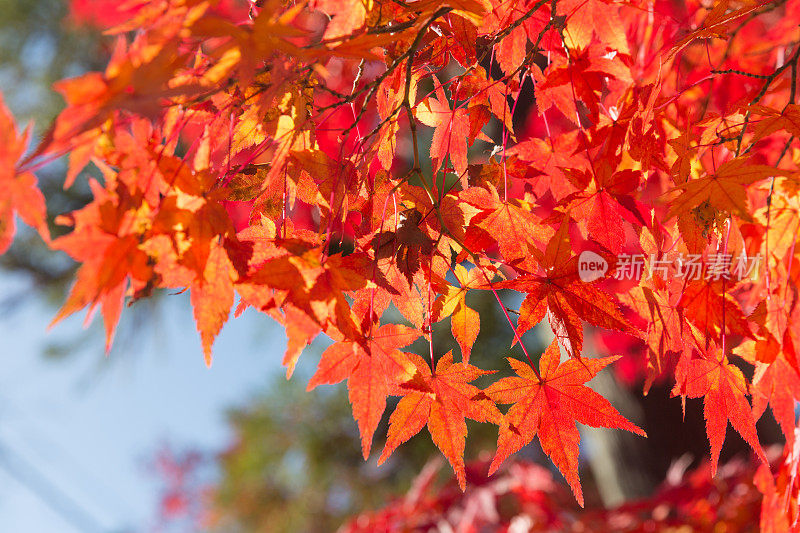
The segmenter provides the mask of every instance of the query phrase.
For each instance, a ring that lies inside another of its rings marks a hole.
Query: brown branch
[[[791,68],[793,75],[796,75],[797,64],[800,57],[800,44],[797,44],[792,57],[767,77],[761,89],[751,101],[749,105],[755,105],[765,96],[770,86],[782,73]],[[744,118],[742,129],[737,137],[737,147],[734,156],[738,157],[740,153],[744,136],[750,121],[751,111],[748,110]],[[744,153],[748,153],[754,145],[751,143]],[[794,99],[794,93],[790,96]]]

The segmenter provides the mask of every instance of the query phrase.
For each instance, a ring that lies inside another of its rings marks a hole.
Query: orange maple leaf
[[[684,316],[683,309],[678,307],[675,302],[679,299],[680,294],[674,295],[666,288],[655,288],[645,280],[640,287],[636,288],[622,298],[624,302],[632,307],[649,322],[646,333],[645,340],[648,349],[647,366],[647,375],[644,386],[644,393],[647,394],[655,379],[666,371],[673,369],[680,355],[685,348],[686,342],[682,335],[684,324]]]
[[[475,226],[487,232],[497,241],[500,253],[507,262],[512,263],[530,257],[529,245],[539,246],[546,241],[547,232],[538,219],[533,213],[514,203],[501,199],[496,189],[489,184],[489,190],[479,187],[472,187],[458,194],[460,199],[480,209],[481,213],[472,218],[470,225]]]
[[[747,383],[741,370],[729,362],[712,341],[708,350],[697,357],[686,356],[681,359],[675,372],[676,382],[672,392],[673,396],[679,395],[685,398],[703,398],[707,433],[710,442],[712,475],[715,475],[728,421],[741,436],[749,444],[764,463],[768,462],[758,439],[754,417],[746,397],[747,391]]]
[[[494,373],[494,371],[485,371],[466,363],[454,363],[451,350],[439,360],[433,373],[428,364],[417,354],[406,354],[417,369],[412,378],[400,384],[399,388],[404,394],[391,416],[388,438],[378,464],[382,464],[398,446],[418,433],[426,424],[433,441],[447,458],[456,473],[461,490],[465,489],[466,477],[463,457],[467,432],[465,417],[481,422],[499,423],[502,416],[494,403],[479,389],[469,383],[481,376]]]
[[[706,203],[720,211],[733,214],[746,221],[752,221],[747,198],[747,186],[768,177],[786,175],[787,172],[768,165],[749,164],[748,158],[736,158],[721,164],[716,171],[700,178],[694,179],[678,184],[672,191],[682,191],[671,203],[667,218],[689,214],[691,210]]]
[[[781,354],[770,364],[756,363],[756,369],[751,388],[754,417],[759,419],[769,403],[773,414],[778,422],[789,446],[794,446],[795,437],[795,399],[800,397],[800,375]]]
[[[748,337],[752,336],[748,322],[745,317],[738,302],[728,293],[723,291],[723,279],[717,280],[693,280],[683,286],[680,299],[677,303],[677,308],[683,312],[685,318],[693,324],[703,334],[718,341],[725,332]]]
[[[249,297],[261,287],[267,290],[277,289],[285,292],[283,298],[324,328],[330,323],[340,332],[348,336],[356,330],[345,293],[363,287],[367,281],[363,274],[369,261],[363,253],[355,253],[344,256],[338,254],[329,256],[322,263],[322,247],[301,239],[277,239],[275,243],[280,251],[279,255],[264,262],[245,279]]]
[[[434,161],[433,170],[434,174],[439,170],[448,156],[456,173],[460,176],[465,174],[468,165],[467,154],[467,139],[470,134],[469,118],[466,109],[456,106],[452,110],[442,84],[436,81],[436,97],[431,96],[423,100],[417,107],[415,111],[416,116],[423,124],[435,128],[430,151],[431,157]]]
[[[227,320],[234,301],[234,283],[237,277],[236,272],[223,246],[215,241],[211,247],[204,269],[203,276],[195,280],[191,287],[191,300],[198,331],[200,332],[206,365],[210,367],[212,360],[212,349],[213,342]]]
[[[76,276],[76,280],[64,304],[50,325],[54,325],[66,317],[87,306],[93,309],[99,303],[102,309],[106,335],[106,351],[110,350],[121,311],[124,294],[129,280],[139,287],[146,285],[153,277],[153,269],[148,260],[148,256],[139,246],[139,237],[133,234],[119,235],[106,231],[99,222],[102,210],[110,215],[116,207],[102,195],[105,191],[98,189],[98,200],[107,200],[91,204],[72,214],[76,222],[74,231],[53,241],[52,246],[65,252],[75,259],[83,263]],[[92,316],[89,312],[87,320]]]
[[[628,54],[630,53],[627,41],[625,28],[620,17],[618,6],[613,2],[597,0],[567,0],[563,3],[558,4],[559,12],[567,15],[565,33],[566,37],[578,48],[584,48],[591,44],[593,33],[597,39],[619,53]]]
[[[796,104],[788,104],[782,111],[778,111],[765,106],[753,105],[748,109],[753,113],[765,117],[757,122],[754,130],[753,137],[750,142],[754,143],[763,138],[779,130],[785,130],[792,135],[796,136],[800,136],[800,105]]]
[[[36,176],[29,172],[16,173],[16,165],[26,150],[30,133],[30,127],[19,134],[12,116],[0,95],[0,255],[10,247],[15,232],[14,213],[18,214],[27,224],[37,229],[45,240],[49,241],[49,233],[45,218],[46,212],[44,197],[38,188]]]
[[[336,342],[323,352],[319,367],[308,383],[308,391],[321,384],[335,384],[347,378],[350,403],[361,434],[362,450],[365,459],[369,456],[373,435],[385,409],[386,399],[391,392],[397,390],[398,384],[411,378],[416,370],[406,354],[399,350],[415,341],[419,336],[419,331],[402,325],[386,324],[371,333],[363,332],[359,338],[352,340],[347,339]]]
[[[466,296],[469,289],[484,284],[485,277],[480,268],[474,268],[468,272],[461,264],[455,266],[454,272],[461,287],[449,286],[441,301],[441,311],[438,316],[442,318],[451,315],[451,332],[461,348],[463,361],[468,363],[472,346],[477,338],[480,328],[480,316],[478,312],[466,305]]]
[[[486,389],[486,394],[497,403],[514,404],[505,416],[500,427],[496,454],[491,464],[489,474],[495,472],[503,461],[538,436],[542,448],[568,481],[580,506],[584,504],[578,473],[578,458],[580,435],[575,423],[579,422],[595,427],[621,428],[646,437],[644,431],[626,419],[604,398],[584,385],[608,365],[616,360],[618,356],[599,359],[568,360],[561,365],[558,343],[554,339],[540,359],[538,373],[527,363],[508,357],[508,361],[518,376],[503,378]]]

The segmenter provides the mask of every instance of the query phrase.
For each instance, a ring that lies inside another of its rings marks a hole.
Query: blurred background
[[[102,327],[97,321],[84,330],[81,316],[73,316],[50,331],[47,326],[65,297],[75,267],[66,255],[46,250],[35,233],[22,227],[10,251],[0,261],[0,532],[264,531],[333,531],[356,513],[380,507],[410,489],[413,480],[437,453],[425,430],[403,446],[379,469],[376,464],[387,422],[377,431],[376,454],[364,463],[344,384],[304,391],[326,342],[317,341],[305,351],[292,381],[286,381],[280,361],[287,342],[281,327],[262,315],[249,312],[227,324],[216,343],[213,368],[206,369],[187,296],[162,293],[125,310],[112,353],[104,355]],[[656,384],[647,397],[641,395],[642,347],[627,340],[587,332],[587,352],[625,354],[625,358],[593,382],[593,386],[651,436],[646,441],[618,431],[583,429],[582,476],[588,507],[614,505],[650,495],[671,469],[689,468],[708,453],[700,402],[689,400],[684,423],[680,400],[669,400],[669,384]],[[105,67],[109,43],[96,29],[119,21],[115,1],[0,0],[0,90],[20,123],[35,121],[34,138],[40,137],[63,104],[50,87],[54,81]],[[469,295],[469,305],[481,313],[481,330],[471,361],[481,368],[492,368],[498,359],[515,354],[508,346],[508,327],[492,295]],[[37,172],[52,216],[75,209],[89,200],[85,178],[68,191],[61,189],[66,165],[59,161]],[[484,424],[471,424],[466,460],[487,459],[495,447],[496,429]],[[722,459],[745,452],[747,446],[730,431]],[[534,442],[517,455],[552,469]],[[773,421],[764,416],[759,427],[766,442],[777,439]],[[536,330],[529,342],[531,353],[540,352],[550,339]],[[220,9],[247,10],[242,4],[222,2]],[[441,353],[457,347],[451,339],[437,347]],[[523,122],[533,98],[519,107]],[[450,338],[446,322],[437,338]],[[438,477],[447,478],[451,473],[444,467]],[[514,309],[513,295],[504,295]]]

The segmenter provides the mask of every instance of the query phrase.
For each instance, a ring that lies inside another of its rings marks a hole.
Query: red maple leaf
[[[495,287],[508,288],[527,293],[521,306],[518,324],[518,336],[540,322],[547,312],[552,331],[571,357],[580,357],[583,343],[582,319],[596,326],[628,332],[635,331],[623,315],[610,295],[599,289],[594,282],[585,282],[580,279],[578,271],[578,258],[572,254],[567,233],[568,223],[565,219],[548,244],[544,255],[541,259],[543,274],[525,273],[512,280],[496,283]]]
[[[537,436],[543,449],[564,476],[572,488],[578,502],[583,507],[583,498],[578,473],[578,456],[580,435],[574,423],[578,422],[595,427],[621,428],[646,437],[645,432],[624,418],[607,400],[583,384],[619,357],[593,359],[569,360],[561,364],[558,344],[554,339],[540,359],[538,372],[527,364],[510,357],[508,361],[518,376],[503,378],[486,389],[486,394],[497,403],[514,404],[503,419],[498,438],[497,451],[490,468],[491,475],[506,458],[520,449]]]

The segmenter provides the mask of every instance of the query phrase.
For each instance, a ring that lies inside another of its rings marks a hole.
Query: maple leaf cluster
[[[645,434],[585,384],[616,359],[584,353],[584,327],[637,339],[646,346],[643,363],[647,388],[656,379],[670,379],[675,397],[703,399],[714,473],[729,422],[763,460],[755,423],[769,406],[794,450],[794,401],[800,398],[797,235],[799,223],[800,107],[796,102],[800,31],[799,0],[630,1],[568,0],[258,1],[246,12],[217,9],[211,0],[161,0],[128,4],[130,18],[106,32],[117,40],[107,68],[56,84],[67,105],[30,156],[5,107],[0,111],[2,250],[10,242],[14,212],[40,231],[52,248],[66,252],[81,265],[70,293],[55,322],[84,308],[101,310],[109,349],[122,309],[158,289],[188,289],[207,364],[215,338],[230,316],[252,307],[284,324],[289,341],[284,361],[290,376],[304,347],[322,333],[333,339],[308,386],[346,381],[365,459],[390,395],[399,397],[381,460],[425,426],[465,487],[466,418],[500,427],[493,468],[536,437],[582,503],[576,422]],[[470,350],[480,331],[480,316],[466,302],[475,290],[491,293],[509,321],[509,343],[519,345],[526,360],[509,359],[515,374],[480,390],[472,381],[493,372],[470,365]],[[103,178],[89,178],[94,201],[55,220],[72,231],[50,241],[33,171],[67,154],[66,188],[92,163]],[[796,462],[789,461],[766,493],[793,522],[797,517]],[[555,338],[537,364],[528,352],[524,334],[544,321]],[[448,320],[461,353],[436,358],[435,324]],[[582,251],[608,266],[592,280],[582,275]],[[752,276],[732,275],[738,257],[763,260]],[[697,276],[687,275],[685,262],[664,266],[676,254],[707,265]],[[501,288],[525,295],[518,308],[507,310]],[[624,278],[625,257],[640,259],[640,275]],[[429,360],[407,349],[421,338],[431,347]],[[521,111],[532,91],[535,110]]]
[[[517,460],[507,462],[495,475],[486,476],[487,464],[476,461],[467,465],[470,486],[462,493],[454,479],[442,485],[435,481],[440,465],[432,461],[425,466],[406,493],[379,510],[364,512],[353,518],[340,529],[343,533],[386,531],[422,531],[449,528],[456,531],[548,532],[559,531],[602,533],[642,532],[707,531],[749,532],[756,530],[759,520],[761,494],[752,481],[759,476],[758,465],[735,460],[721,467],[714,480],[709,475],[710,465],[706,462],[688,473],[673,468],[664,484],[649,498],[630,502],[612,509],[587,505],[587,509],[577,509],[568,492],[553,479],[551,472],[539,465]]]

